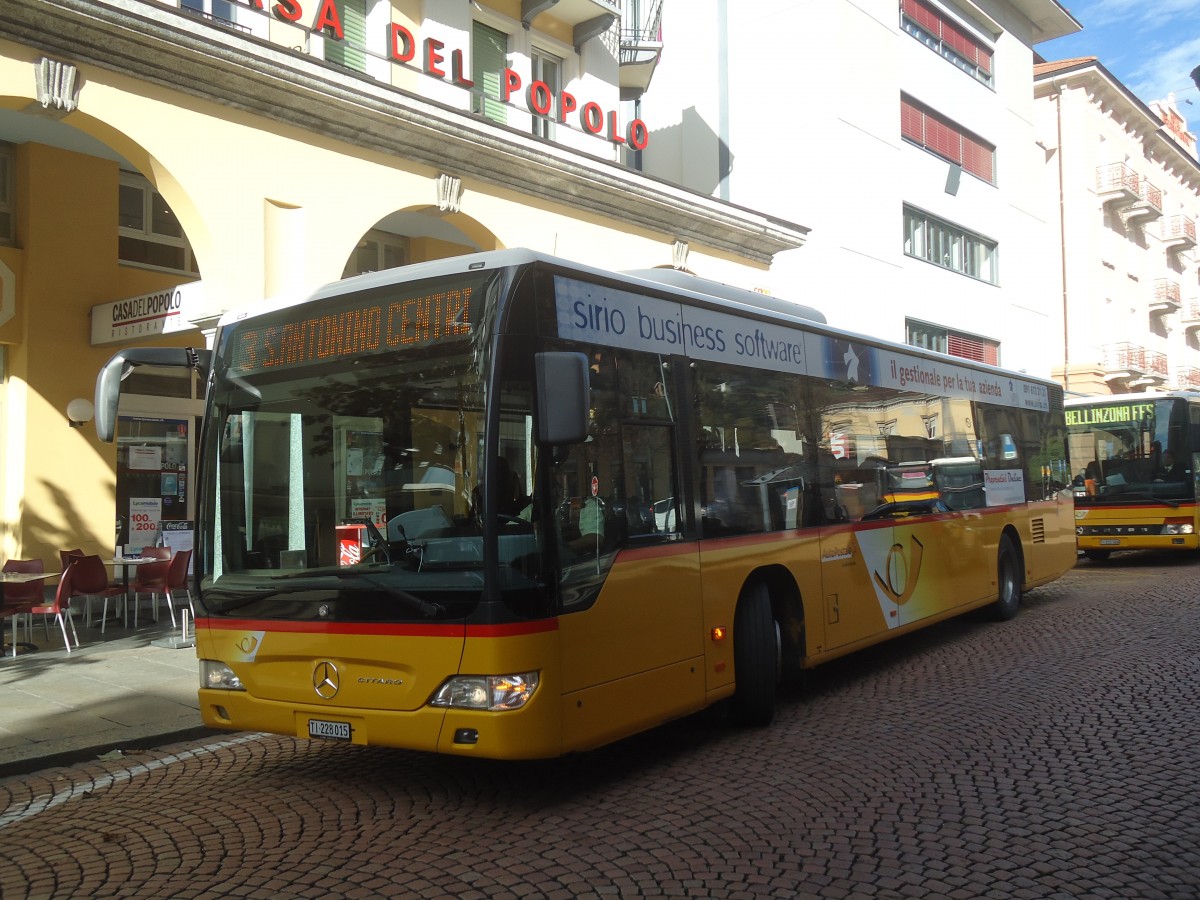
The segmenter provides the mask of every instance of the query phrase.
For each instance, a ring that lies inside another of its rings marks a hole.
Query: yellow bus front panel
[[[1076,539],[1079,550],[1092,554],[1135,549],[1158,549],[1195,550],[1200,548],[1200,537],[1197,533],[1197,505],[1193,503],[1179,503],[1170,505],[1158,504],[1136,504],[1078,506],[1075,511]]]
[[[198,658],[223,662],[240,678],[242,691],[200,687],[201,718],[207,726],[237,730],[254,730],[414,749],[503,758],[556,755],[562,752],[559,722],[561,687],[555,619],[506,626],[397,626],[358,624],[318,632],[301,630],[307,623],[269,621],[200,619],[196,630]],[[536,672],[540,683],[527,704],[520,709],[499,711],[447,708],[428,704],[445,679],[457,676]]]

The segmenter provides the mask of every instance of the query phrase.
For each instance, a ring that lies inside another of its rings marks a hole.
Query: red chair
[[[101,630],[103,634],[106,628],[108,599],[112,597],[124,598],[126,594],[124,586],[111,584],[108,570],[100,556],[96,555],[79,556],[72,565],[72,597],[78,596],[88,599],[85,624],[90,624],[90,598],[103,598],[102,621]]]
[[[71,620],[71,631],[75,638],[75,644],[78,649],[80,643],[73,621],[69,613],[69,606],[72,593],[72,574],[74,567],[73,563],[62,572],[55,596],[51,602],[47,603],[43,599],[40,605],[34,605],[29,612],[33,614],[42,614],[47,640],[49,640],[49,629],[48,616],[54,615],[63,635],[65,648],[69,654],[72,648],[67,632],[66,621]]]
[[[173,627],[176,625],[170,586],[167,580],[171,563],[169,559],[156,560],[152,562],[140,564],[137,568],[135,578],[130,587],[132,604],[134,609],[134,627],[137,627],[140,594],[150,593],[152,597],[152,614],[155,622],[158,618],[158,598],[161,593],[166,597]],[[125,618],[128,625],[128,611]]]
[[[186,594],[193,621],[195,618],[195,611],[194,604],[190,589],[189,572],[189,566],[192,553],[191,549],[176,551],[171,558],[167,580],[168,586],[173,594],[182,590]]]
[[[85,555],[83,550],[78,548],[67,550],[59,550],[61,570],[65,572],[72,561]],[[90,627],[91,623],[91,605],[90,600],[85,604],[84,613],[85,627]]]

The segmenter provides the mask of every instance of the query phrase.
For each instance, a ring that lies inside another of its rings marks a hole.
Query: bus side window
[[[794,384],[788,377],[758,370],[747,370],[719,364],[704,363],[695,365],[695,391],[700,432],[697,446],[702,535],[707,537],[772,531],[798,527],[812,518],[804,491],[814,475],[804,458],[805,446],[796,403],[792,398]]]
[[[666,425],[627,425],[623,429],[622,447],[625,457],[623,510],[628,537],[633,538],[675,533],[680,530],[674,474],[674,455],[671,438],[672,430]]]

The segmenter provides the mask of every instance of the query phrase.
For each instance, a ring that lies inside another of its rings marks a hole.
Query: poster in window
[[[129,512],[130,534],[126,552],[137,553],[144,547],[155,545],[160,531],[162,515],[162,501],[159,496],[149,498],[131,498],[129,502]]]
[[[132,470],[162,470],[163,447],[159,446],[130,446],[128,468]]]

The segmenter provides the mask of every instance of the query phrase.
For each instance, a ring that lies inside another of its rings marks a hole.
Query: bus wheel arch
[[[1021,603],[1024,578],[1024,562],[1019,539],[1013,529],[1009,526],[1001,535],[997,551],[997,582],[998,596],[991,608],[992,617],[999,621],[1005,621],[1013,618],[1017,613]]]

